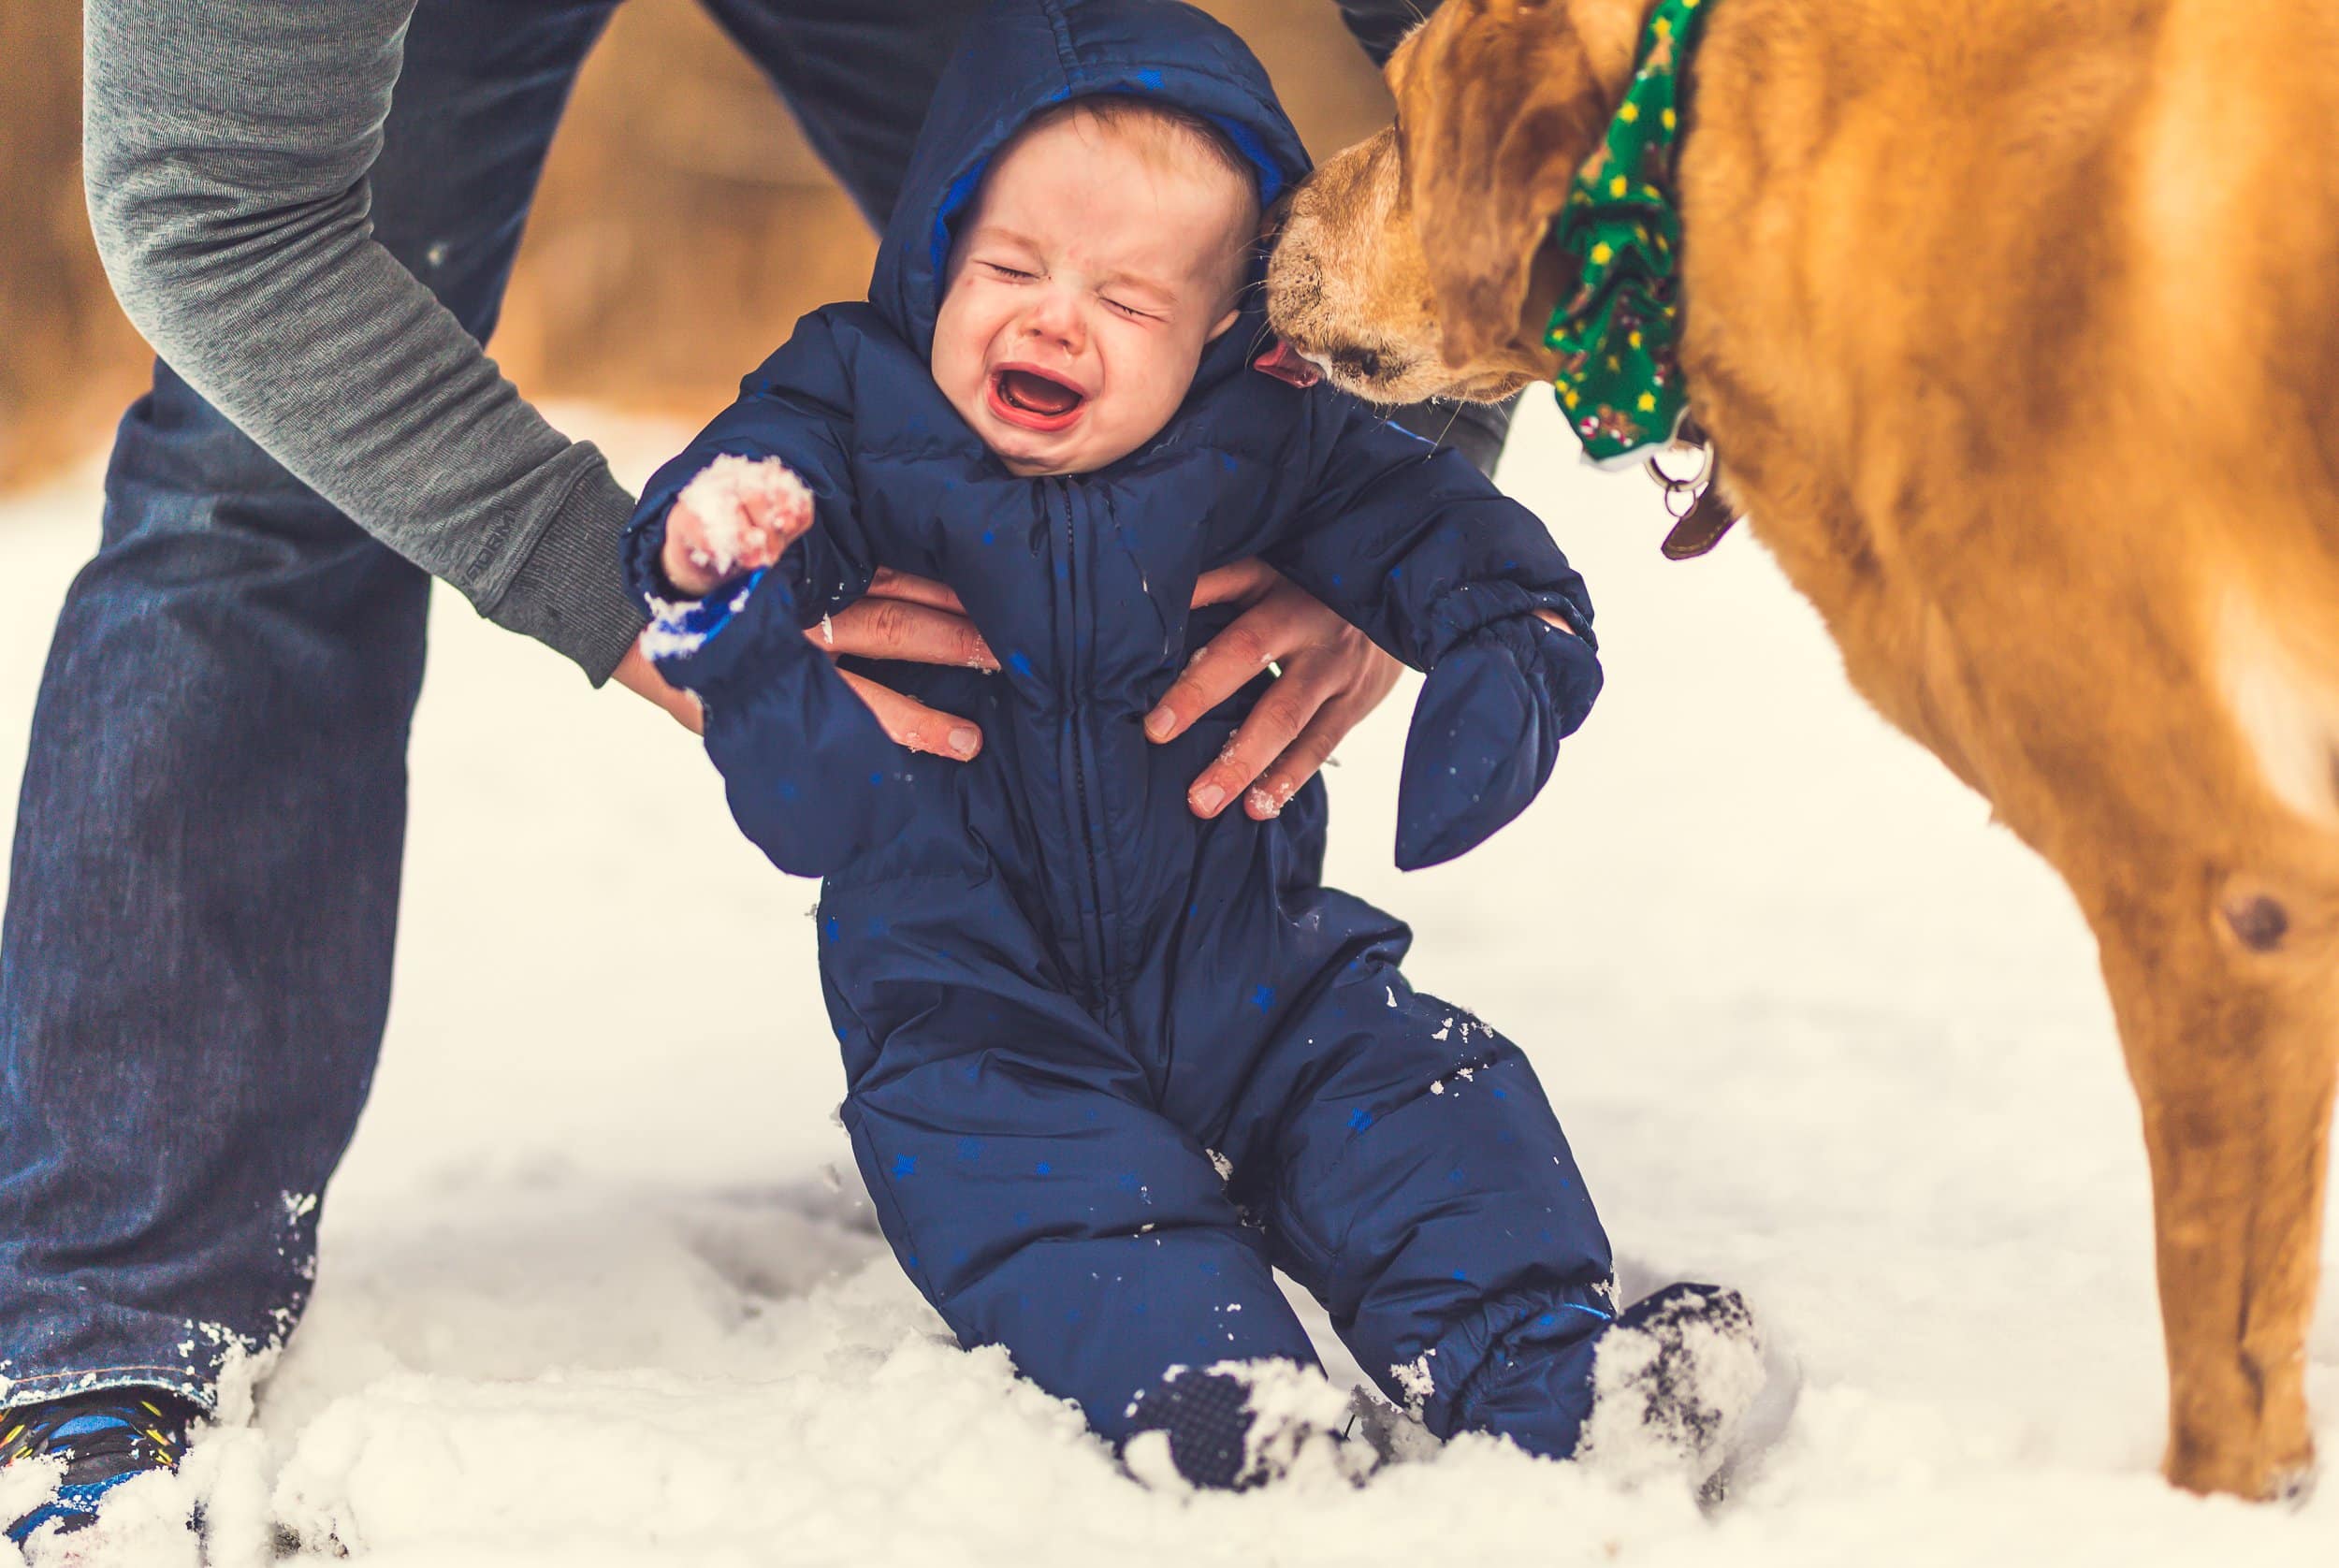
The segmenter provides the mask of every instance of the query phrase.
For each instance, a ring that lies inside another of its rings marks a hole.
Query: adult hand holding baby
[[[1187,798],[1195,815],[1213,819],[1239,796],[1254,820],[1271,819],[1316,774],[1351,730],[1386,699],[1399,679],[1400,665],[1352,625],[1265,563],[1252,559],[1209,572],[1198,583],[1194,605],[1242,603],[1244,613],[1198,653],[1144,722],[1147,735],[1157,744],[1170,742],[1246,686],[1269,664],[1280,665],[1279,677],[1257,704],[1222,753],[1194,782]]]
[[[1220,757],[1196,779],[1190,796],[1196,814],[1210,818],[1247,791],[1246,810],[1256,818],[1271,817],[1319,770],[1341,741],[1395,687],[1400,666],[1346,621],[1263,563],[1249,559],[1204,574],[1194,594],[1194,607],[1241,602],[1244,612],[1197,656],[1146,724],[1151,738],[1166,743],[1242,689],[1268,663],[1280,663],[1281,675]],[[780,468],[784,479],[682,494],[669,515],[661,567],[677,592],[700,598],[734,576],[772,564],[814,522],[811,496]],[[807,635],[828,654],[997,670],[998,662],[952,588],[924,578],[880,568],[867,595]],[[912,750],[965,761],[980,753],[982,736],[972,721],[937,710],[850,672],[841,672],[893,741]],[[614,675],[618,682],[660,705],[695,733],[704,728],[697,698],[668,684],[636,646]]]
[[[963,667],[972,664],[991,670],[996,665],[953,591],[928,579],[880,569],[867,595],[808,636],[827,654]],[[839,672],[868,704],[890,737],[909,748],[957,759],[960,753],[945,748],[954,728],[972,732],[974,756],[981,748],[980,730],[965,719],[942,713],[850,672]],[[697,697],[668,683],[636,643],[611,676],[616,683],[658,705],[694,734],[704,733],[704,713]],[[925,736],[944,736],[944,748],[924,743]]]

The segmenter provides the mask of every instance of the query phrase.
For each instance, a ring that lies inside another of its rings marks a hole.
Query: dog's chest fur
[[[2034,783],[2043,770],[2066,779],[2094,735],[2104,808],[2139,808],[2106,759],[2197,707],[2236,593],[2278,617],[2308,581],[2339,592],[2339,422],[2329,403],[2339,347],[2339,4],[2311,5],[2278,32],[2203,0],[2167,5],[1718,0],[1696,66],[1697,100],[1681,163],[1687,329],[1683,355],[1698,417],[1715,434],[1734,497],[1839,640],[1854,685],[1997,804],[2001,816],[2054,857],[2058,809]],[[2339,681],[2339,638],[2307,630],[2282,639],[2291,679]],[[2019,667],[2051,647],[2051,683]],[[2333,70],[2302,69],[2321,40]],[[1943,37],[1980,37],[1986,51],[1944,48]],[[2164,735],[2193,752],[2221,740]],[[2257,181],[2264,201],[2232,200]]]

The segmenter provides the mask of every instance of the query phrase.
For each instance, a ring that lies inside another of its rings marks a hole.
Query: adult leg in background
[[[159,363],[153,390],[125,414],[109,470],[100,550],[69,589],[40,690],[20,806],[0,960],[0,1365],[11,1404],[106,1385],[157,1384],[207,1403],[228,1357],[280,1342],[302,1308],[312,1273],[318,1199],[347,1143],[371,1079],[387,1002],[405,816],[405,740],[422,673],[429,580],[301,486]],[[371,188],[376,235],[484,341],[491,328],[543,158],[578,65],[605,21],[608,0],[420,0]]]
[[[881,229],[893,207],[937,84],[967,22],[983,9],[988,0],[704,0],[709,13],[778,89],[811,144],[873,226]]]

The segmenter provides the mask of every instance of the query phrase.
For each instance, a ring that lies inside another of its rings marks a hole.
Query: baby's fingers
[[[792,486],[792,491],[778,488],[742,495],[738,500],[738,521],[728,535],[734,541],[732,568],[739,572],[754,572],[774,565],[794,540],[809,530],[814,516],[810,497],[784,468],[779,473]]]
[[[696,507],[678,502],[668,515],[664,544],[661,553],[661,565],[671,586],[687,598],[702,598],[722,581],[732,567],[712,542],[709,524]]]
[[[737,572],[758,570],[775,564],[788,545],[810,528],[815,511],[811,492],[792,471],[776,458],[749,458],[725,453],[715,457],[680,492],[669,521],[670,538],[686,515],[695,520],[695,530],[686,539],[684,566],[691,577],[721,581]],[[674,575],[675,550],[665,552],[670,577]],[[690,589],[692,584],[676,575],[676,587]]]
[[[765,485],[742,496],[743,505],[754,530],[757,545],[769,551],[769,559],[755,564],[769,564],[785,547],[810,529],[815,515],[811,493],[791,471],[776,463],[771,466],[777,470]]]

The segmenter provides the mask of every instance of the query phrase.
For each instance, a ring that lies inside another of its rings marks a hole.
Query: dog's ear
[[[1390,61],[1387,76],[1398,108],[1398,144],[1405,190],[1443,333],[1443,355],[1449,367],[1460,370],[1517,342],[1533,260],[1578,169],[1605,133],[1609,110],[1569,0],[1449,0]]]

